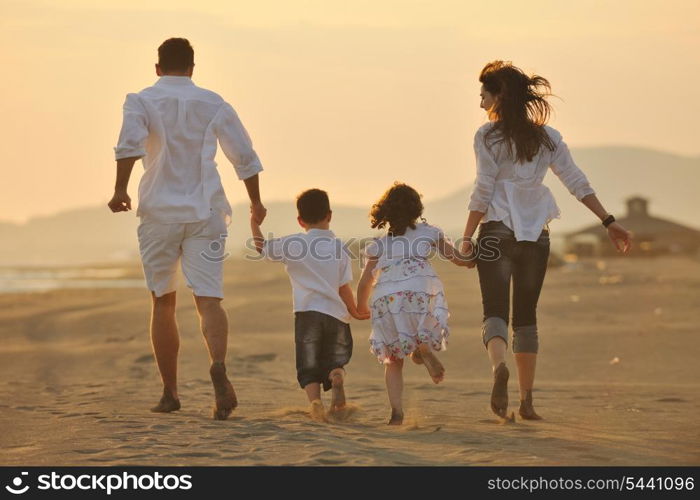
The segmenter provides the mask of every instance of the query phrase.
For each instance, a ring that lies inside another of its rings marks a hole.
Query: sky
[[[473,181],[475,173],[472,144],[475,130],[487,120],[479,105],[478,74],[486,62],[501,58],[549,79],[553,87],[555,114],[549,123],[560,130],[571,147],[610,145],[637,146],[700,157],[700,3],[695,0],[546,1],[388,0],[260,0],[252,1],[108,0],[0,0],[0,59],[4,68],[0,96],[1,175],[0,220],[17,222],[74,208],[106,204],[112,195],[115,172],[113,153],[121,122],[121,108],[126,94],[154,84],[158,44],[172,36],[188,37],[195,49],[195,83],[219,93],[234,106],[249,132],[266,171],[261,174],[263,201],[289,199],[310,186],[328,190],[332,202],[369,207],[395,179],[413,184],[429,202]],[[244,200],[246,191],[223,156],[219,155],[219,168],[231,203]],[[138,162],[128,191],[135,200],[142,167]]]

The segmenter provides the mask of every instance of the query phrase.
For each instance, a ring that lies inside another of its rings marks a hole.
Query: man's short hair
[[[158,49],[158,63],[161,69],[166,72],[175,71],[185,71],[194,65],[194,51],[188,40],[184,38],[170,38],[163,42]]]
[[[299,217],[308,224],[314,224],[320,222],[327,216],[330,211],[330,205],[328,195],[325,191],[318,189],[309,189],[298,195],[296,203]]]

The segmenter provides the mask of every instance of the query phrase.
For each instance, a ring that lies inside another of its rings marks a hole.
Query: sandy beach
[[[182,282],[179,297],[181,412],[157,415],[147,411],[160,397],[161,386],[148,338],[149,295],[146,289],[80,289],[0,295],[0,465],[700,465],[700,428],[697,424],[700,388],[700,261],[681,257],[588,260],[548,270],[538,313],[541,346],[535,395],[536,409],[546,420],[500,425],[489,410],[490,369],[480,338],[481,308],[476,271],[436,264],[446,288],[451,314],[450,349],[440,356],[446,368],[446,381],[436,387],[421,367],[408,363],[405,367],[407,423],[398,429],[385,426],[389,413],[382,368],[368,351],[369,322],[352,321],[355,353],[348,367],[347,394],[353,410],[345,421],[323,424],[310,421],[304,392],[298,388],[295,377],[290,285],[281,265],[232,259],[226,262],[226,306],[231,324],[228,365],[241,404],[230,420],[221,422],[210,419],[213,392],[208,376],[208,361],[190,294]],[[509,352],[511,409],[518,410],[515,366]],[[133,275],[140,275],[139,263],[132,264]]]

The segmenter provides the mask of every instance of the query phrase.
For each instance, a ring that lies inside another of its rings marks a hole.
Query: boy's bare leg
[[[311,404],[310,413],[312,420],[319,422],[325,421],[325,413],[321,397],[320,383],[317,382],[313,382],[306,385],[304,389]]]
[[[159,403],[150,410],[156,412],[169,412],[179,410],[180,406],[177,389],[177,366],[179,346],[179,335],[175,316],[176,298],[176,292],[172,292],[156,298],[155,292],[151,292],[152,298],[152,309],[150,330],[152,346],[163,384],[163,394]]]
[[[233,387],[226,374],[225,360],[227,348],[228,324],[227,314],[221,305],[221,299],[217,297],[204,297],[194,295],[195,302],[200,319],[200,325],[208,348],[211,361],[210,374],[214,388],[216,404],[213,413],[214,419],[225,420],[237,406],[237,398]]]
[[[320,387],[320,383],[316,382],[308,383],[304,388],[310,403],[316,400],[320,400],[321,396]]]
[[[403,359],[395,359],[390,362],[385,364],[385,379],[389,400],[392,410],[391,416],[388,425],[401,425],[403,421],[402,395],[403,389],[403,378],[402,373],[403,363]]]
[[[346,401],[344,387],[345,370],[342,368],[335,368],[330,372],[329,377],[332,385],[331,394],[332,392],[330,412],[335,412],[344,409],[346,405]]]
[[[444,380],[444,375],[445,371],[443,366],[439,360],[432,351],[429,345],[421,343],[418,348],[422,361],[434,383],[437,384]]]

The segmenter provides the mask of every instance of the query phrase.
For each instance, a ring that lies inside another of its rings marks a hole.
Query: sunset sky
[[[114,184],[113,147],[117,141],[124,95],[153,84],[157,45],[170,36],[188,37],[195,49],[195,83],[218,92],[237,109],[263,162],[262,189],[264,200],[288,199],[309,186],[328,189],[333,202],[368,206],[395,178],[411,183],[430,201],[474,180],[472,141],[475,129],[486,120],[479,106],[478,72],[488,60],[504,59],[549,78],[559,99],[552,100],[557,112],[552,121],[571,146],[626,145],[647,147],[687,155],[700,156],[700,1],[684,1],[485,1],[339,0],[290,1],[68,0],[54,1],[0,0],[3,83],[0,95],[2,166],[0,220],[16,221],[78,207],[107,204]],[[245,190],[221,154],[219,166],[231,202],[244,200]],[[129,190],[135,200],[142,166],[138,163]]]

